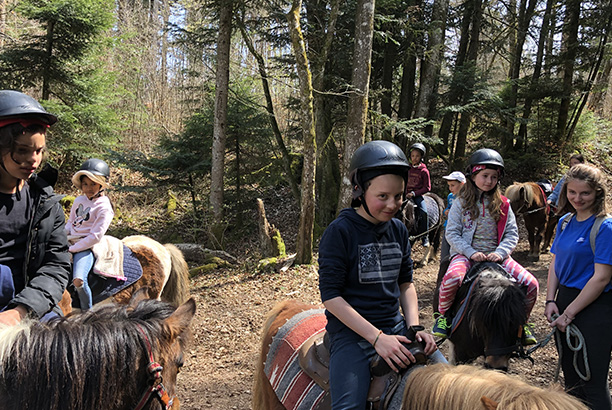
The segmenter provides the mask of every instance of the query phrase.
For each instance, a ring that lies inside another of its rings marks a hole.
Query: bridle
[[[143,336],[147,351],[149,362],[147,366],[151,386],[146,389],[134,410],[141,410],[149,403],[152,398],[156,398],[158,399],[163,410],[171,410],[175,396],[170,397],[167,392],[163,384],[163,379],[162,375],[163,367],[154,360],[150,343],[146,333],[139,324],[136,324],[137,328]]]

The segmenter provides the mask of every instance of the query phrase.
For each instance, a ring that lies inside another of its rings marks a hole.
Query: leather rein
[[[146,389],[134,410],[141,410],[154,398],[158,399],[163,410],[171,410],[175,396],[171,397],[168,394],[163,384],[163,379],[162,375],[163,367],[154,360],[150,343],[146,333],[138,323],[137,328],[143,336],[147,351],[149,362],[147,366],[148,373],[151,386]]]

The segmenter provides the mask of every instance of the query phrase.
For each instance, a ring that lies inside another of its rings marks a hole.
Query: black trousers
[[[612,292],[606,292],[580,312],[576,316],[573,322],[584,336],[591,373],[591,380],[583,381],[578,375],[573,364],[573,358],[574,352],[570,350],[566,342],[566,334],[561,334],[562,363],[561,363],[565,380],[565,388],[568,393],[580,399],[592,409],[599,410],[608,410],[612,409],[608,378],[609,368],[612,350]],[[560,313],[579,295],[579,289],[560,286],[557,297],[557,303]],[[581,351],[577,360],[580,373],[585,374],[583,354]],[[578,341],[572,341],[572,345],[576,345]]]

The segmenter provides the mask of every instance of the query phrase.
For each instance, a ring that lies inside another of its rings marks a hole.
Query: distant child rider
[[[71,244],[69,250],[73,255],[73,283],[77,292],[82,310],[89,310],[92,306],[92,292],[88,284],[88,275],[96,261],[91,248],[102,239],[110,225],[114,216],[114,212],[109,199],[104,193],[105,189],[111,188],[108,182],[110,171],[108,164],[100,159],[93,158],[85,161],[79,170],[72,177],[72,183],[84,193],[76,198],[71,209],[69,218],[66,224],[66,231]]]
[[[429,228],[428,213],[426,204],[424,200],[423,195],[431,190],[431,185],[430,174],[423,160],[426,154],[426,149],[424,145],[420,143],[414,143],[410,148],[410,158],[411,166],[408,172],[408,179],[406,183],[406,198],[413,200],[421,212],[421,217],[419,221],[418,233],[426,232]],[[429,246],[429,235],[423,234],[422,244],[425,248]]]
[[[321,239],[319,249],[319,287],[328,322],[326,328],[331,339],[329,370],[332,410],[365,409],[370,380],[369,362],[377,352],[395,371],[408,365],[416,359],[401,342],[409,342],[405,335],[408,327],[419,324],[419,311],[417,295],[414,285],[409,234],[405,226],[394,216],[401,207],[409,164],[402,150],[391,142],[380,140],[367,143],[356,150],[351,160],[350,175],[353,186],[353,208],[343,209],[340,214],[326,229]],[[425,343],[425,352],[435,360],[447,362],[437,349],[433,337],[424,331],[416,333],[416,339]]]
[[[466,177],[462,172],[458,171],[454,171],[448,175],[441,177],[446,180],[448,185],[449,193],[447,197],[447,205],[443,212],[445,218],[447,219],[454,200],[457,198],[461,189],[466,182]],[[441,247],[441,253],[440,260],[443,261],[450,257],[450,246],[444,235],[443,241]],[[447,221],[445,219],[444,225],[444,229],[446,229]]]
[[[527,315],[529,315],[536,301],[539,285],[533,275],[512,259],[511,254],[518,242],[518,227],[508,199],[502,196],[499,183],[504,171],[504,160],[495,150],[485,148],[475,151],[470,158],[466,172],[468,181],[451,207],[446,228],[446,238],[450,245],[451,261],[448,269],[442,280],[439,292],[439,314],[434,325],[433,333],[440,337],[448,337],[450,330],[450,324],[444,316],[452,305],[456,294],[467,272],[474,263],[486,261],[498,263],[521,284],[527,286]],[[532,344],[537,342],[526,325],[523,343]]]

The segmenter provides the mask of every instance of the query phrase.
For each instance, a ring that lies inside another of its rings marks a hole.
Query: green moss
[[[168,195],[168,199],[166,205],[166,212],[169,218],[174,219],[177,206],[177,199],[175,195],[171,192],[169,190]]]
[[[218,268],[218,265],[214,263],[211,263],[203,265],[190,269],[189,274],[190,278],[192,278],[202,274],[210,273],[211,272]]]
[[[276,268],[278,264],[278,258],[276,257],[272,257],[270,258],[266,258],[259,261],[257,266],[257,270],[260,271],[274,271]]]
[[[282,257],[286,256],[286,249],[285,244],[281,236],[279,231],[275,229],[273,234],[271,238],[274,249],[275,254],[280,257]]]
[[[60,203],[63,207],[65,211],[70,212],[70,210],[76,198],[75,196],[67,195],[60,200]]]

